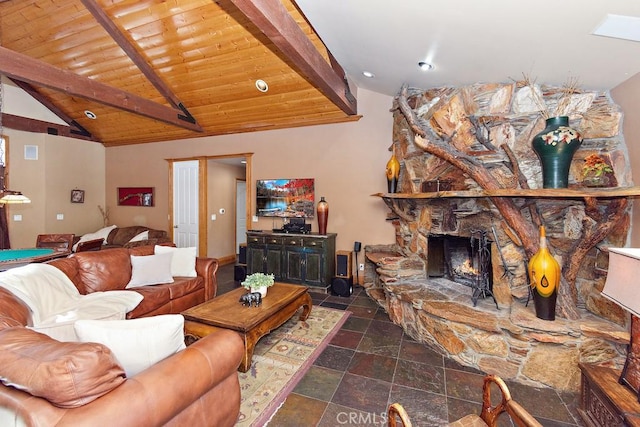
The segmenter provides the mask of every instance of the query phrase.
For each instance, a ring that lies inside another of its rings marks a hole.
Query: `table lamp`
[[[640,248],[609,248],[609,264],[607,278],[602,295],[620,306],[631,314],[631,326],[630,341],[626,361],[619,380],[620,383],[632,389],[638,397],[640,402],[640,318],[640,285],[639,281],[640,271]]]

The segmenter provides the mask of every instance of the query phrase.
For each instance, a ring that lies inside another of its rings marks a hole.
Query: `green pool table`
[[[26,248],[22,249],[10,249],[0,250],[0,271],[25,265],[30,263],[43,262],[69,255],[69,251],[65,250],[59,250],[52,248]]]

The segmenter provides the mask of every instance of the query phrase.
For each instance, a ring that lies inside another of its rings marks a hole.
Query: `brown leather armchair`
[[[38,234],[36,241],[36,248],[51,248],[64,250],[70,252],[73,245],[74,234]]]

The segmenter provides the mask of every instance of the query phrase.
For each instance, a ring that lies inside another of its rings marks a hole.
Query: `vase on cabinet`
[[[559,116],[546,119],[546,128],[532,139],[532,147],[541,161],[543,180],[543,188],[568,188],[568,178],[570,165],[574,154],[581,144],[583,139],[580,133],[569,126],[569,120],[568,116]]]
[[[545,228],[541,225],[540,230],[540,242],[539,249],[531,258],[528,265],[528,268],[531,290],[533,297],[536,317],[545,320],[555,320],[555,312],[558,288],[560,282],[561,274],[560,265],[551,254],[548,249],[547,245]]]
[[[319,235],[326,235],[327,231],[327,226],[329,210],[329,206],[324,197],[321,198],[317,205],[317,216]]]

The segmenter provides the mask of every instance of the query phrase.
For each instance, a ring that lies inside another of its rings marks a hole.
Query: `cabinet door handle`
[[[289,242],[289,244],[294,245],[295,245],[298,243],[294,240],[293,240]]]

